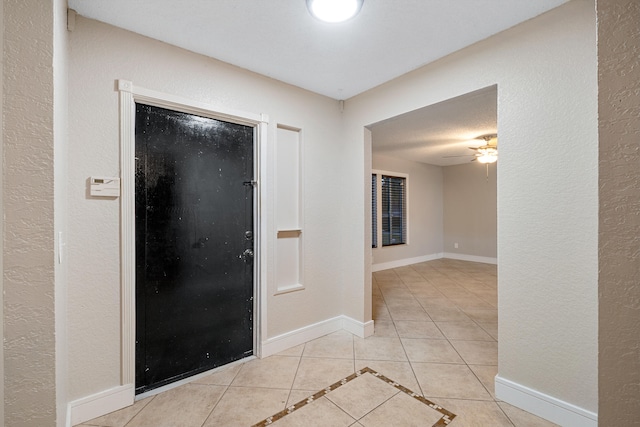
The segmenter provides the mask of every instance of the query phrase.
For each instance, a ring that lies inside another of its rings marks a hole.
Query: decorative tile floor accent
[[[365,367],[351,375],[319,391],[314,394],[255,424],[251,427],[262,427],[271,425],[298,410],[312,403],[334,391],[344,385],[366,374],[369,374],[429,407],[433,410],[438,412],[439,418],[431,427],[440,427],[448,425],[456,416],[456,415],[440,406],[368,367]]]

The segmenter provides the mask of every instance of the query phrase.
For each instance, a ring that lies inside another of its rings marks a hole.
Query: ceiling
[[[68,0],[69,7],[83,16],[101,21],[198,53],[211,57],[338,100],[347,99],[563,4],[564,0],[365,0],[360,14],[352,20],[339,24],[324,24],[310,15],[303,0]],[[441,158],[447,155],[468,154],[469,139],[496,131],[495,92],[494,88],[476,92],[372,125],[374,150],[389,155],[440,165],[460,164],[471,158]]]
[[[377,154],[384,155],[441,166],[448,166],[470,162],[474,157],[474,151],[467,148],[481,146],[486,144],[484,140],[476,140],[479,136],[497,133],[497,85],[486,88],[403,114],[368,126],[372,133],[372,150]],[[462,156],[460,157],[444,157],[446,156]]]
[[[536,16],[562,4],[564,0],[365,0],[361,12],[356,18],[341,24],[328,24],[318,21],[309,14],[304,0],[69,0],[69,6],[83,16],[98,20],[220,60],[332,98],[344,100]]]

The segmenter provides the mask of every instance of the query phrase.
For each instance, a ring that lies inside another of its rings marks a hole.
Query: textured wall
[[[62,235],[60,244],[54,244],[55,258],[55,304],[56,370],[55,374],[56,388],[57,423],[59,427],[66,426],[68,395],[68,344],[67,297],[68,267],[65,244],[67,237],[68,200],[67,187],[68,177],[67,168],[68,154],[67,150],[68,140],[68,59],[67,0],[53,0],[53,14],[54,30],[53,34],[54,48],[53,66],[54,74],[54,214],[55,239]],[[62,251],[59,258],[58,250]]]
[[[576,0],[381,86],[345,102],[346,137],[351,144],[346,161],[358,166],[364,150],[362,127],[376,122],[495,84],[498,88],[498,132],[500,140],[500,157],[498,190],[499,372],[502,377],[590,411],[597,411],[598,213],[598,181],[597,78],[595,10],[593,1]],[[353,185],[344,189],[354,201],[344,216],[352,218],[362,215],[365,187]],[[353,238],[343,246],[354,255],[353,263],[359,262],[362,238]],[[369,171],[353,167],[348,182],[362,183]],[[346,289],[345,302],[361,298],[357,286]],[[347,270],[345,282],[363,281],[356,270]],[[366,231],[353,229],[350,236]]]
[[[4,81],[3,75],[4,63],[4,53],[3,51],[0,67],[0,154],[0,158],[3,158],[4,122],[4,97],[3,93]],[[0,274],[0,330],[2,330],[2,336],[4,339],[4,303],[3,280],[3,274]],[[0,347],[0,395],[4,397],[4,345],[3,343]],[[4,2],[0,0],[0,46],[4,46],[3,40],[4,38]],[[2,196],[3,190],[3,173],[0,173],[0,210],[3,210]],[[3,247],[3,239],[0,239],[0,271],[3,271],[2,261],[4,252]],[[0,399],[0,421],[4,421],[4,398]]]
[[[53,169],[54,165],[53,134],[53,2],[34,0],[4,0],[4,7],[4,152],[3,189],[4,236],[3,271],[4,288],[5,426],[50,426],[56,423],[54,284],[54,208]]]
[[[273,145],[277,123],[302,129],[303,175],[305,194],[305,290],[276,296],[274,275],[276,224],[273,219],[274,201],[272,197],[263,201],[262,212],[267,215],[268,234],[266,261],[269,291],[267,322],[263,327],[264,339],[297,329],[341,314],[340,298],[343,266],[351,263],[339,245],[341,213],[342,176],[347,165],[338,161],[344,148],[340,136],[341,115],[338,102],[214,60],[98,22],[78,17],[74,31],[70,33],[71,51],[69,69],[70,112],[69,167],[69,237],[67,241],[69,269],[69,333],[70,399],[74,400],[120,385],[120,210],[119,201],[87,197],[87,180],[91,175],[119,176],[119,141],[118,94],[114,90],[114,80],[130,79],[135,85],[210,104],[217,108],[268,114],[270,120],[267,143],[267,160],[271,166],[274,160]],[[269,193],[273,194],[274,169],[270,166],[267,170]]]
[[[489,165],[488,173],[485,165],[475,162],[467,164],[443,167],[444,231],[444,245],[443,252],[492,258],[497,258],[497,164]],[[453,246],[456,242],[460,245],[457,249]]]
[[[378,169],[382,171],[404,173],[408,174],[409,192],[407,197],[408,203],[408,219],[409,245],[403,245],[382,247],[381,235],[379,237],[379,248],[373,250],[373,264],[389,262],[411,258],[433,255],[442,252],[443,234],[442,230],[443,218],[442,167],[373,154],[372,161],[372,169]]]
[[[605,426],[637,425],[640,412],[640,281],[640,3],[636,0],[597,0],[598,35],[599,119],[599,185],[600,218],[599,223],[599,352],[599,424]]]

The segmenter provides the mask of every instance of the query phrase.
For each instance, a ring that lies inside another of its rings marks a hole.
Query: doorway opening
[[[469,334],[497,345],[498,302],[497,295],[497,163],[486,165],[478,161],[480,149],[488,143],[482,136],[497,133],[497,86],[494,85],[365,126],[365,157],[372,186],[365,190],[365,206],[371,206],[371,213],[367,212],[366,224],[372,224],[366,231],[371,240],[365,244],[365,259],[370,259],[372,315],[373,320],[393,319],[405,327],[407,321],[422,321],[447,335],[448,322],[460,322]],[[407,237],[396,245],[384,245],[385,207],[381,200],[384,194],[379,175],[406,176],[410,182],[402,199],[407,207],[406,212],[399,209],[389,211],[387,215],[400,216],[406,221]],[[424,335],[429,332],[421,329],[420,334]]]
[[[407,244],[388,246],[375,244],[375,235],[384,232],[381,225],[384,213],[378,205],[378,213],[372,212],[371,221],[378,221],[369,232],[372,242],[372,271],[381,270],[439,258],[447,258],[492,264],[497,264],[497,163],[485,164],[478,161],[478,148],[487,144],[482,136],[497,133],[497,84],[450,99],[374,123],[366,127],[368,137],[364,144],[371,149],[370,171],[385,171],[386,175],[407,176],[410,181],[406,197]],[[373,201],[381,186],[366,190],[366,196]],[[380,206],[381,194],[377,194]]]

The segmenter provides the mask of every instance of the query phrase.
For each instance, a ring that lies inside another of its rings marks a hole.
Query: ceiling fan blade
[[[463,157],[476,156],[473,154],[469,154],[467,155],[460,155],[446,156],[441,157],[443,158],[448,158]]]

